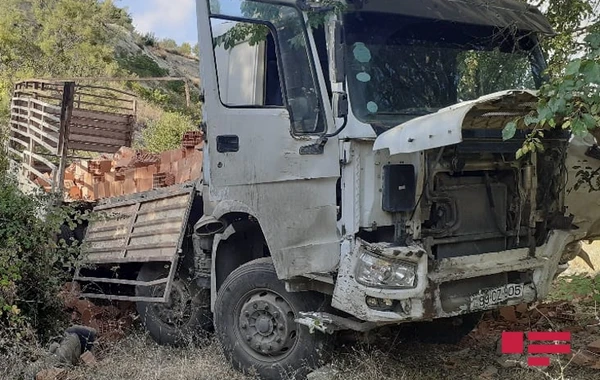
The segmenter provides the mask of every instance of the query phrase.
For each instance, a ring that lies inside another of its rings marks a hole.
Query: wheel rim
[[[272,362],[280,360],[289,354],[297,343],[298,339],[298,326],[295,322],[296,314],[288,302],[280,294],[268,289],[259,289],[246,294],[238,303],[235,314],[236,335],[243,348],[254,357],[260,360]]]
[[[188,323],[192,315],[192,300],[190,292],[186,285],[181,280],[177,279],[173,281],[169,295],[169,301],[165,303],[155,303],[151,306],[155,314],[161,322],[173,327],[180,327]],[[162,285],[153,288],[153,296],[157,297],[163,295],[167,286]]]

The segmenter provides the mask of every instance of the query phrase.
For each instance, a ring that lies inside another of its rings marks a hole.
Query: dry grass
[[[374,345],[353,344],[339,347],[335,350],[333,361],[327,374],[317,379],[348,380],[400,380],[467,379],[482,380],[503,379],[526,380],[551,379],[594,380],[600,378],[600,370],[579,367],[574,364],[567,365],[568,360],[564,357],[552,358],[553,366],[543,372],[534,369],[517,367],[505,368],[498,362],[503,358],[496,353],[496,344],[499,334],[493,333],[486,337],[470,336],[458,345],[447,345],[425,344],[402,340],[403,336],[390,331],[378,333]],[[98,346],[95,351],[99,363],[91,367],[80,366],[70,371],[69,380],[246,380],[254,378],[245,376],[232,369],[224,357],[217,342],[211,340],[200,346],[178,349],[158,346],[144,333],[137,329],[121,342]],[[17,374],[23,367],[23,363],[40,353],[39,346],[0,357],[0,379],[18,379]],[[600,248],[594,244],[588,252],[596,264],[600,259]],[[588,333],[589,338],[600,337],[600,329]],[[573,342],[573,351],[579,350],[584,343]],[[561,376],[560,359],[566,368]],[[576,269],[585,270],[584,266],[576,265]]]
[[[571,379],[576,380],[599,379],[600,371],[580,368],[573,365],[567,367],[565,377],[561,377],[558,362],[545,374],[535,370],[524,368],[503,368],[499,365],[494,340],[484,343],[466,340],[460,346],[427,344],[400,341],[398,337],[389,336],[380,338],[378,345],[354,345],[338,348],[328,374],[318,379],[345,380],[413,380],[462,379],[489,380],[496,379],[531,380],[546,379]],[[158,346],[142,332],[134,332],[119,343],[97,347],[96,352],[99,363],[91,367],[79,366],[70,372],[68,380],[250,380],[255,378],[245,376],[233,370],[223,356],[217,342],[209,341],[204,346],[179,349]],[[8,372],[0,371],[0,379],[16,379],[8,376]],[[12,356],[13,365],[17,358]]]

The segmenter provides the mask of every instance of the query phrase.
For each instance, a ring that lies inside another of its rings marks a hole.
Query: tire
[[[264,379],[282,379],[284,373],[293,378],[304,378],[308,372],[327,359],[329,338],[321,332],[310,333],[308,328],[294,322],[300,311],[319,311],[325,308],[325,296],[315,292],[288,293],[282,281],[278,279],[270,258],[255,260],[243,265],[232,272],[224,282],[218,293],[214,309],[215,313],[215,330],[226,356],[235,368],[244,373],[255,371]]]
[[[212,315],[210,311],[210,290],[199,288],[193,283],[176,276],[171,286],[171,295],[167,304],[144,302],[136,302],[136,307],[143,324],[154,341],[162,345],[176,346],[180,347],[192,343],[205,336],[207,331],[211,331],[213,324]],[[163,265],[148,263],[143,266],[137,277],[138,281],[151,281],[168,276],[170,270]],[[136,296],[149,297],[163,295],[165,284],[147,287],[136,286]]]

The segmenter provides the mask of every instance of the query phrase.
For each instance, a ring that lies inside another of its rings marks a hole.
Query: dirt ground
[[[556,281],[551,295],[546,303],[538,305],[520,305],[485,314],[476,328],[458,344],[452,345],[420,343],[406,338],[402,333],[391,331],[380,331],[372,344],[363,343],[341,344],[334,350],[332,364],[313,379],[368,380],[383,379],[406,380],[457,379],[491,380],[496,379],[532,380],[541,379],[600,379],[600,354],[585,350],[589,343],[600,339],[600,311],[595,307],[600,295],[600,278],[597,271],[591,271],[583,261],[576,260],[572,268]],[[81,365],[70,370],[65,380],[222,380],[252,379],[233,370],[223,356],[217,342],[210,340],[199,346],[177,349],[158,346],[138,327],[134,327],[126,337],[116,342],[99,344],[94,351],[98,363],[91,365]],[[551,355],[551,367],[540,369],[527,367],[525,356],[503,355],[499,353],[499,341],[502,331],[570,331],[572,335],[572,355]],[[596,268],[600,270],[600,243],[585,247]],[[282,379],[290,378],[282,374]]]

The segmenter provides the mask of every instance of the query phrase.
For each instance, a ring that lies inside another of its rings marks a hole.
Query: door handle
[[[238,152],[239,150],[239,137],[236,135],[221,135],[217,137],[217,150],[219,153]]]

